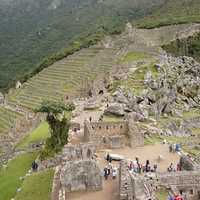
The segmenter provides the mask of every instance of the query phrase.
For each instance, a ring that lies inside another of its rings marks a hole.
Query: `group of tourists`
[[[148,160],[147,159],[145,165],[143,165],[139,162],[139,158],[136,157],[134,161],[130,161],[129,166],[128,164],[129,171],[136,173],[140,173],[151,172],[156,172],[157,170],[157,164],[151,165],[150,166],[150,161]]]
[[[181,147],[180,144],[170,144],[169,147],[169,152],[171,153],[180,152],[181,151]]]
[[[112,162],[112,157],[108,154],[107,153],[106,159],[108,164],[106,164],[108,165],[104,167],[104,177],[106,181],[110,176],[113,180],[114,179],[117,177],[117,168],[115,167],[113,167]]]
[[[113,180],[114,179],[117,177],[117,168],[112,166],[111,162],[110,164],[109,162],[108,167],[107,165],[104,169],[104,177],[106,181],[110,176]]]
[[[181,166],[179,162],[176,166],[172,163],[171,163],[169,167],[167,169],[168,172],[172,172],[181,171]]]
[[[182,197],[179,195],[169,195],[168,199],[166,200],[184,200],[183,197]]]

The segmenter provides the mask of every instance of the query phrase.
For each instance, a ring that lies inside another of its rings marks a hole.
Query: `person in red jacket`
[[[179,195],[175,195],[175,196],[174,200],[183,200],[183,198]]]

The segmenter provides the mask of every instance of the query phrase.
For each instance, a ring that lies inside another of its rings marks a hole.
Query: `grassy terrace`
[[[54,172],[53,168],[49,170],[32,174],[31,176],[26,178],[22,185],[22,190],[15,196],[15,200],[49,200],[52,187],[52,183]]]
[[[12,127],[17,119],[19,119],[24,116],[22,114],[9,109],[5,108],[1,106],[0,107],[0,134],[6,133],[11,127],[12,129]]]
[[[22,180],[20,180],[20,177],[23,177],[31,167],[31,164],[35,159],[37,155],[36,151],[35,153],[29,153],[23,154],[14,159],[9,162],[7,168],[5,169],[1,168],[0,171],[0,192],[1,190],[0,196],[0,200],[9,200],[15,196],[17,189],[17,188],[21,187],[22,183]]]
[[[127,79],[118,81],[118,80],[113,83],[113,90],[114,90],[119,86],[124,86],[125,89],[130,90],[135,94],[138,95],[142,92],[143,89],[145,89],[144,80],[145,74],[149,71],[151,72],[154,78],[156,78],[158,74],[158,73],[155,66],[154,65],[154,59],[150,56],[146,54],[137,52],[129,52],[120,61],[120,63],[124,64],[122,63],[128,64],[133,62],[146,61],[148,60],[150,62],[147,64],[140,64],[132,71],[134,72],[130,72]]]
[[[49,127],[47,122],[44,122],[40,123],[38,127],[28,134],[16,147],[19,148],[23,148],[28,146],[29,144],[38,142],[43,141],[49,137],[50,136],[49,131]]]
[[[114,57],[117,51],[116,49],[104,49],[93,47],[88,49],[84,49],[62,60],[55,63],[51,66],[45,69],[37,75],[32,78],[24,84],[22,88],[17,90],[12,94],[8,96],[8,101],[11,105],[16,104],[23,106],[29,109],[33,109],[39,106],[43,100],[59,101],[67,95],[74,94],[81,88],[89,81],[93,80],[99,75],[104,74],[110,70],[113,65],[114,61]]]

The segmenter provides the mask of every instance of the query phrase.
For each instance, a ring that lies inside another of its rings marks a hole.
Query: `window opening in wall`
[[[124,127],[121,125],[120,128],[121,129]]]
[[[99,126],[99,129],[101,129],[101,126]]]
[[[107,131],[109,128],[107,125],[106,127]]]
[[[190,193],[192,196],[193,194],[193,190],[191,188]]]

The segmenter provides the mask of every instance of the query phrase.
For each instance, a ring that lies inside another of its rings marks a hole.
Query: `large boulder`
[[[190,160],[192,159],[187,156],[182,156],[180,159],[180,165],[182,170],[191,171],[195,170],[194,169],[194,164],[192,160]]]
[[[99,167],[96,162],[97,161],[91,160],[79,160],[77,161],[72,161],[66,162],[66,163],[61,170],[60,178],[61,180],[62,187],[64,187],[68,193],[69,192],[78,191],[89,190],[93,191],[102,189],[102,178],[101,171]]]
[[[117,91],[113,93],[114,100],[119,103],[127,104],[128,103],[128,99],[127,98],[124,94],[122,90],[123,89],[121,89],[117,90]]]
[[[106,115],[110,115],[123,116],[125,115],[124,106],[123,104],[115,103],[112,104],[105,109],[104,114]]]
[[[131,120],[129,119],[136,121],[142,121],[140,122],[145,121],[146,117],[145,119],[145,116],[140,113],[134,112],[132,112],[125,115],[125,117],[126,120]]]

